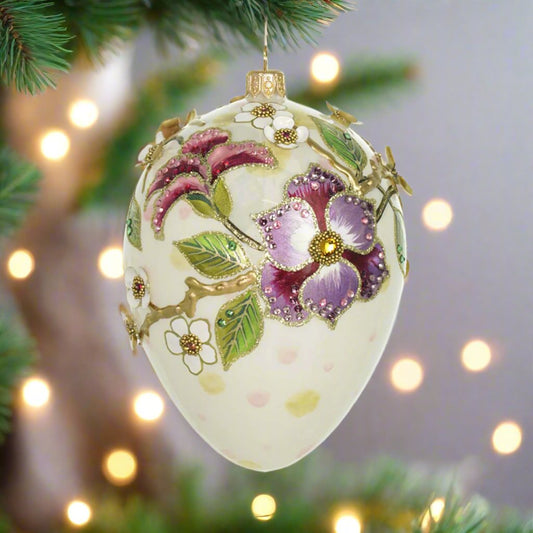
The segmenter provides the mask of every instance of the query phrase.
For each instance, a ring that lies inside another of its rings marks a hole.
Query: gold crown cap
[[[286,97],[285,80],[283,72],[276,70],[260,70],[258,71],[251,71],[247,74],[246,81],[246,98],[257,100],[282,100]]]

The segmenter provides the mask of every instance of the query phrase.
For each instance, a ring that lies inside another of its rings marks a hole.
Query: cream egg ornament
[[[140,343],[169,395],[189,423],[217,452],[236,464],[263,472],[288,466],[312,451],[335,429],[360,395],[381,357],[395,319],[408,268],[405,234],[399,188],[410,189],[397,171],[389,148],[384,158],[349,126],[356,121],[352,116],[330,105],[330,116],[286,99],[283,73],[265,69],[248,73],[245,96],[200,117],[192,111],[183,123],[176,118],[162,123],[154,142],[143,148],[139,160],[144,169],[129,205],[124,242],[124,269],[129,308],[120,307],[133,349]]]

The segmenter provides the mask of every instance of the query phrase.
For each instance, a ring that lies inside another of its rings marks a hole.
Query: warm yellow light
[[[43,155],[46,159],[53,160],[60,160],[66,156],[70,148],[70,140],[66,133],[60,130],[51,130],[44,135],[41,139],[40,147]]]
[[[164,411],[164,402],[160,395],[152,391],[147,391],[138,394],[134,399],[133,408],[136,415],[141,419],[145,421],[154,421],[160,418]]]
[[[477,339],[468,342],[463,348],[462,353],[462,362],[464,367],[468,370],[474,372],[478,372],[484,370],[489,364],[491,360],[491,350],[489,345],[482,340]]]
[[[251,509],[253,514],[255,518],[262,521],[266,521],[271,519],[276,511],[276,501],[271,495],[267,494],[258,494],[253,500],[251,505]]]
[[[89,128],[95,124],[98,118],[99,114],[98,108],[94,102],[86,99],[76,100],[70,107],[69,112],[69,118],[72,124],[77,127],[83,129]]]
[[[10,276],[16,279],[24,279],[31,275],[35,265],[34,258],[30,251],[23,249],[18,249],[9,256],[7,263],[7,269]]]
[[[66,510],[66,515],[69,522],[76,527],[80,527],[86,525],[90,521],[92,514],[91,508],[88,504],[83,501],[79,500],[74,500],[69,503]]]
[[[125,449],[117,449],[110,452],[105,456],[102,467],[104,474],[109,481],[114,484],[119,486],[128,484],[135,479],[137,471],[137,461],[133,453]]]
[[[340,65],[338,60],[333,54],[323,52],[315,55],[312,60],[311,65],[311,74],[314,80],[320,83],[331,83],[337,78],[340,70]]]
[[[441,231],[447,228],[451,223],[453,216],[453,212],[451,206],[446,200],[440,199],[434,199],[425,204],[423,209],[422,218],[425,225],[428,229],[435,231]]]
[[[423,368],[419,362],[412,358],[402,358],[393,365],[390,376],[391,382],[395,388],[402,392],[411,392],[417,389],[421,384],[423,380]]]
[[[336,518],[334,528],[335,533],[360,533],[362,529],[362,525],[359,519],[355,514],[351,513],[343,513]]]
[[[117,279],[123,276],[123,263],[122,250],[119,246],[106,247],[100,254],[98,261],[98,266],[101,273],[104,277],[111,279]]]
[[[518,450],[522,441],[522,431],[520,426],[514,421],[506,421],[499,424],[493,432],[492,439],[493,448],[497,453],[505,455],[512,454]]]
[[[428,531],[432,523],[436,523],[440,521],[444,512],[445,506],[445,502],[444,498],[436,498],[430,505],[428,510],[424,514],[422,520],[422,527],[423,531]]]
[[[33,377],[35,378],[30,378],[25,381],[22,386],[22,398],[25,404],[33,408],[40,408],[47,404],[50,398],[50,388],[47,382],[41,378]]]

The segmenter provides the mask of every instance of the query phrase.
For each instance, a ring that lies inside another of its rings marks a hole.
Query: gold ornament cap
[[[260,101],[277,100],[282,100],[286,97],[285,82],[285,78],[283,72],[276,70],[260,70],[258,71],[251,71],[247,74],[246,81],[246,98]]]

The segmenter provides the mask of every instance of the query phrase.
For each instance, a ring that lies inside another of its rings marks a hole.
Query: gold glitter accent
[[[189,333],[182,336],[179,341],[180,345],[183,350],[185,354],[198,356],[200,352],[201,346],[202,343],[197,335]]]
[[[280,71],[274,70],[264,70],[262,71],[252,71],[247,74],[246,81],[246,96],[248,97],[271,100],[272,99],[282,100],[286,95],[284,74]]]
[[[331,265],[338,262],[341,258],[344,251],[344,244],[339,234],[330,230],[319,233],[313,238],[309,246],[309,253],[314,261],[324,265]]]
[[[274,135],[274,141],[278,144],[283,144],[288,145],[296,143],[297,139],[297,134],[295,130],[288,128],[283,128],[276,131]]]
[[[201,386],[206,393],[213,395],[219,394],[225,390],[225,384],[222,377],[216,373],[210,372],[204,372],[199,376],[198,380]]]
[[[255,107],[251,110],[251,114],[257,117],[266,118],[273,118],[276,113],[276,109],[271,105],[267,103],[263,103]]]
[[[140,300],[145,296],[146,292],[146,285],[143,279],[139,276],[135,276],[132,281],[131,289],[135,299]]]
[[[320,400],[320,396],[318,392],[311,390],[306,390],[293,395],[285,404],[286,409],[294,416],[299,418],[304,416],[315,410]]]

